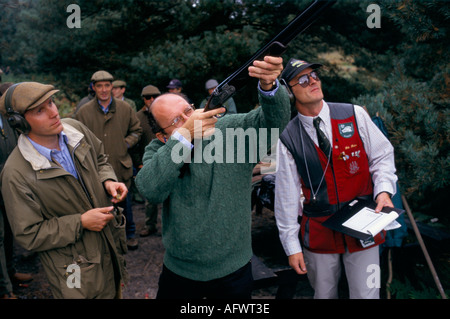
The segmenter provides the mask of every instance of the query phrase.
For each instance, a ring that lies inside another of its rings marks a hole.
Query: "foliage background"
[[[0,0],[0,66],[4,71],[9,65],[11,72],[3,75],[3,81],[35,80],[55,84],[61,91],[59,98],[62,114],[69,117],[79,99],[86,95],[90,77],[97,70],[104,69],[128,83],[126,95],[141,105],[140,91],[145,85],[154,84],[163,91],[171,78],[179,78],[184,83],[184,92],[198,105],[205,96],[204,82],[213,76],[220,82],[246,61],[269,39],[279,32],[309,1],[231,0],[180,0],[158,1],[130,0]],[[365,1],[343,0],[338,2],[317,20],[309,29],[294,40],[284,56],[286,62],[291,56],[325,64],[321,75],[326,101],[351,102],[366,106],[371,115],[379,114],[384,120],[396,151],[396,163],[402,192],[407,198],[413,210],[437,217],[449,226],[448,205],[450,160],[449,156],[449,38],[450,1],[411,0]],[[255,84],[250,84],[235,96],[239,112],[247,112],[257,104]],[[381,28],[368,29],[366,22],[370,14],[366,10],[370,3],[377,3],[381,9]],[[68,4],[77,3],[81,9],[81,28],[69,29],[66,23],[70,13],[66,11]]]

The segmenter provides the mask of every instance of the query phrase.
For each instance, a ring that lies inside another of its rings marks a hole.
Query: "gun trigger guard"
[[[225,107],[225,112],[224,113],[220,113],[216,115],[213,116],[216,118],[220,118],[224,116],[225,116],[228,111],[228,110],[225,106],[224,109]]]

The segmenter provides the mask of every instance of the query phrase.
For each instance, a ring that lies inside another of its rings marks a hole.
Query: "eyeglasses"
[[[308,74],[305,74],[299,77],[298,79],[298,83],[297,83],[292,86],[294,86],[298,84],[302,87],[305,88],[309,85],[310,85],[310,78],[314,79],[316,81],[320,81],[319,76],[317,71],[313,71]]]
[[[184,119],[182,115],[177,116],[170,125],[166,127],[161,129],[161,131],[163,131],[173,126],[178,127],[182,124]],[[190,117],[194,111],[195,109],[194,105],[192,104],[190,104],[184,111],[185,116]]]

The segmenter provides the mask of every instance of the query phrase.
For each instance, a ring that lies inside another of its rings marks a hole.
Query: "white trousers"
[[[343,254],[324,254],[314,253],[305,249],[303,251],[307,269],[307,275],[310,283],[315,292],[314,299],[338,299],[338,286],[342,265],[344,266],[345,272],[349,287],[349,295],[350,299],[379,299],[380,285],[379,246],[352,253],[346,252]]]

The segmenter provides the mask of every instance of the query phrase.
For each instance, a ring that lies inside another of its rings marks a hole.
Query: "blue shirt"
[[[111,107],[112,100],[113,98],[111,97],[110,101],[107,107],[106,108],[102,108],[104,107],[99,103],[101,102],[97,100],[99,105],[104,113],[105,114],[107,114],[109,111],[110,105]]]
[[[66,143],[67,143],[67,138],[66,133],[62,132],[59,136],[59,146],[61,150],[47,148],[37,143],[32,140],[27,136],[27,137],[32,144],[40,154],[47,158],[50,162],[55,161],[62,166],[62,168],[71,174],[76,178],[78,178],[74,163]]]

